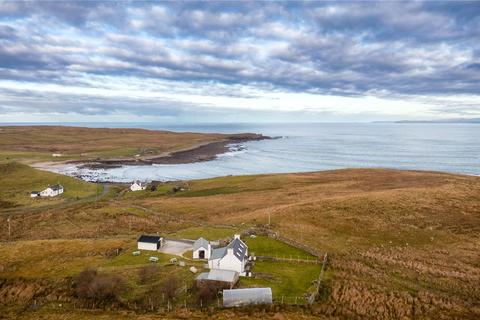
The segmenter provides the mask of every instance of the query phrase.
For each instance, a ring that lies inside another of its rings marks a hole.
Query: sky
[[[0,122],[153,122],[176,123],[211,122],[338,122],[467,118],[480,117],[480,2],[414,1],[310,2],[186,1],[182,2],[108,1],[39,1],[0,1]]]

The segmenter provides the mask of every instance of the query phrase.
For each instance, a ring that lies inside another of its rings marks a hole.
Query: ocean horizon
[[[90,127],[137,128],[183,132],[206,132],[229,133],[252,132],[280,138],[268,140],[246,142],[231,145],[230,151],[210,161],[185,164],[177,164],[142,166],[124,166],[117,168],[92,170],[71,165],[55,167],[53,171],[93,181],[104,181],[127,182],[137,179],[149,181],[154,180],[166,181],[199,179],[233,175],[308,172],[352,168],[389,168],[394,169],[436,171],[474,175],[480,175],[480,145],[477,140],[480,135],[480,124],[398,123],[253,123],[193,124],[180,125],[149,123],[80,123],[64,123],[62,124]],[[50,125],[63,123],[48,123]]]

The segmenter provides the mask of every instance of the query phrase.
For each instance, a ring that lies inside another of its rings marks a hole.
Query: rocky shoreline
[[[82,161],[74,161],[68,163],[78,163],[80,168],[86,168],[94,170],[99,169],[108,169],[121,167],[127,165],[137,165],[170,164],[183,164],[207,161],[214,160],[219,155],[227,152],[230,150],[229,145],[252,141],[257,141],[269,139],[274,139],[274,138],[258,134],[238,134],[230,136],[225,140],[212,142],[189,149],[179,151],[163,156],[159,156],[147,158],[129,159],[101,159]]]

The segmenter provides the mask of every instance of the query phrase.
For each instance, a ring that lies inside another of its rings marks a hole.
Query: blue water
[[[244,143],[245,150],[230,152],[208,162],[173,165],[133,166],[97,171],[81,170],[81,174],[84,178],[93,180],[130,181],[134,179],[149,180],[164,180],[195,179],[231,175],[302,172],[348,168],[387,168],[427,170],[480,175],[480,124],[406,124],[384,123],[320,123],[318,124],[210,124],[174,126],[170,125],[142,124],[89,124],[89,126],[130,127],[139,127],[149,129],[163,129],[177,131],[234,133],[239,132],[253,132],[271,136],[279,136],[284,137],[279,139],[258,141]],[[60,170],[64,173],[71,174],[78,173],[78,168],[69,167]]]

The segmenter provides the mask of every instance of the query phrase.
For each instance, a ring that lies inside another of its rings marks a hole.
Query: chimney
[[[240,241],[240,235],[239,234],[235,234],[234,237],[234,239],[239,239]]]

